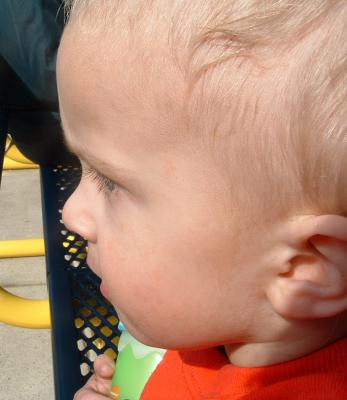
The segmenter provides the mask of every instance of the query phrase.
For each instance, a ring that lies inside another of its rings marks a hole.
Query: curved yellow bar
[[[44,241],[43,239],[21,239],[17,240],[10,240],[0,241],[0,258],[28,257],[35,256],[42,256],[45,254]]]
[[[8,170],[27,169],[36,169],[40,167],[36,164],[30,163],[22,163],[11,159],[7,157],[4,158],[3,168],[4,170]]]
[[[16,161],[19,163],[29,164],[33,164],[32,161],[25,157],[20,151],[13,143],[8,149],[6,152],[6,157],[7,157],[12,160]]]
[[[34,328],[39,329],[51,327],[49,304],[48,300],[35,300],[22,298],[11,293],[0,287],[0,321],[10,325],[27,328]]]

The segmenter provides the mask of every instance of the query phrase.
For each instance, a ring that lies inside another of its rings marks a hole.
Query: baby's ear
[[[281,267],[270,283],[267,292],[268,299],[277,313],[285,318],[294,319],[317,319],[336,316],[347,309],[347,217],[331,215],[300,217],[290,224],[290,228],[286,232],[285,240],[290,249],[285,265]]]

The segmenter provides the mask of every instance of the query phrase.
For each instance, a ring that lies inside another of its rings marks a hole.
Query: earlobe
[[[331,317],[343,312],[347,309],[347,286],[346,277],[343,277],[333,264],[318,265],[322,262],[318,259],[306,260],[306,257],[300,257],[295,260],[293,267],[289,273],[276,276],[269,287],[267,294],[269,300],[276,312],[283,317],[291,319],[315,319]]]
[[[347,218],[333,215],[325,215],[299,219],[296,226],[287,233],[293,236],[286,239],[293,246],[291,258],[286,261],[286,273],[279,273],[273,277],[267,292],[268,299],[277,313],[286,318],[293,319],[315,319],[333,317],[347,310]]]

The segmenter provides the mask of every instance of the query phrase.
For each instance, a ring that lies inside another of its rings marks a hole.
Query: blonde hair
[[[247,144],[248,162],[244,169],[244,182],[249,181],[249,205],[261,203],[264,211],[276,199],[280,213],[298,206],[319,212],[347,214],[347,4],[344,0],[267,0],[208,0],[204,1],[162,0],[133,1],[115,0],[66,0],[67,13],[73,19],[87,19],[91,30],[94,23],[110,31],[122,20],[121,27],[129,31],[135,31],[151,40],[160,32],[174,53],[179,49],[187,63],[182,67],[187,69],[191,80],[190,91],[190,108],[192,115],[210,115],[208,109],[224,104],[218,113],[219,121],[207,123],[205,119],[196,130],[206,130],[213,138],[221,126],[235,134],[235,128],[230,128],[231,124],[237,125]],[[258,176],[259,167],[264,171],[264,182],[256,182],[257,189],[252,196],[252,176]],[[265,100],[257,101],[271,88]],[[190,125],[197,123],[200,117],[192,118]],[[248,93],[248,101],[244,100],[243,92]],[[229,83],[233,73],[235,83]],[[265,103],[269,114],[264,114]]]

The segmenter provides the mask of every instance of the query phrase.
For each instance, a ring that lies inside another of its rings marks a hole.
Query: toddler
[[[343,0],[142,0],[76,0],[70,3],[70,15],[59,49],[57,70],[61,117],[67,143],[81,161],[83,173],[79,186],[64,206],[63,219],[68,227],[88,240],[88,265],[102,280],[101,290],[114,306],[128,331],[144,344],[170,349],[144,389],[142,400],[347,399],[347,104],[347,3]],[[74,398],[80,400],[108,398],[112,368],[107,358],[102,357],[95,363],[95,374]]]

